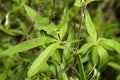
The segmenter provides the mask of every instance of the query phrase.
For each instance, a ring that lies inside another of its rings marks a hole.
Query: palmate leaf
[[[62,40],[65,35],[67,31],[67,29],[69,17],[68,4],[66,4],[66,5],[63,12],[62,19],[60,25],[60,39]]]
[[[86,11],[85,14],[85,23],[87,30],[88,33],[93,42],[96,43],[97,39],[97,34],[93,23],[90,16],[88,11]]]
[[[16,53],[24,51],[38,46],[44,44],[52,42],[56,41],[55,40],[49,37],[40,37],[38,38],[37,38],[25,41],[19,44],[9,48],[5,51],[1,53],[0,54],[1,55],[11,56],[12,55]]]
[[[39,72],[39,71],[46,62],[48,59],[54,52],[58,47],[60,45],[58,43],[54,43],[52,44],[45,49],[37,58],[33,63],[28,72],[28,77],[30,77],[34,75]]]

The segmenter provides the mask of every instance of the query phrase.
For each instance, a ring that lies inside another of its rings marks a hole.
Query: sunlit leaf
[[[97,69],[100,70],[104,69],[108,62],[109,58],[107,51],[102,47],[102,46],[99,45],[95,46],[91,54],[92,63],[93,65],[97,65]]]
[[[45,49],[37,58],[33,63],[28,72],[28,77],[30,77],[34,75],[40,71],[40,70],[48,59],[53,53],[57,48],[59,45],[58,43],[54,43],[52,44]]]
[[[35,11],[31,8],[28,6],[26,5],[24,6],[27,13],[30,18],[34,21],[36,22],[34,23],[38,26],[36,27],[38,30],[42,30],[41,29],[45,31],[47,32],[45,33],[49,33],[47,34],[54,36],[56,39],[57,37],[56,36],[57,34],[54,28],[56,27],[56,25],[52,23],[51,24],[47,23],[49,22],[49,19],[45,17],[43,17],[40,15]]]
[[[102,69],[104,69],[107,64],[108,64],[109,58],[107,51],[101,46],[98,46],[97,51],[98,51],[99,61],[98,66],[97,66],[99,70]]]
[[[85,14],[85,22],[87,30],[88,33],[93,42],[96,43],[97,38],[97,34],[93,23],[90,16],[88,11],[86,11]]]
[[[37,38],[25,41],[19,44],[9,48],[5,51],[1,53],[0,54],[1,55],[11,56],[12,55],[16,53],[24,51],[38,46],[43,44],[52,42],[55,40],[49,37],[39,37],[41,38]]]
[[[68,5],[66,3],[66,5],[63,12],[61,24],[60,22],[60,39],[63,39],[64,35],[65,36],[67,29],[69,17]]]
[[[120,43],[114,40],[102,38],[99,39],[99,44],[103,46],[103,47],[107,46],[112,48],[115,49],[120,55]]]
[[[33,9],[26,5],[24,5],[26,11],[29,17],[34,21],[40,24],[41,25],[48,25],[49,23],[48,22],[48,18],[43,17],[40,15],[35,11]]]
[[[81,0],[76,0],[74,4],[74,6],[79,7],[83,6],[82,5],[82,2],[79,1]]]
[[[91,55],[92,65],[97,65],[99,61],[98,58],[99,58],[98,55],[97,46],[94,46],[92,51],[90,55]]]
[[[64,72],[62,72],[61,76],[61,80],[69,80],[66,73]]]
[[[88,50],[93,46],[95,46],[91,43],[87,43],[85,44],[79,49],[77,53],[83,55],[85,55],[85,52],[86,54]]]

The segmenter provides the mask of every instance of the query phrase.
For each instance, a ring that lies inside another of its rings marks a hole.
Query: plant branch
[[[77,30],[78,34],[77,38],[79,41],[81,33],[81,28],[83,25],[84,13],[86,8],[86,4],[85,6],[82,6],[80,10],[80,19],[78,31]],[[77,54],[74,54],[74,63],[73,64],[74,68],[76,68],[76,64]],[[79,46],[80,42],[77,42],[75,47],[77,51],[79,48]],[[74,76],[74,72],[72,72],[72,78]]]
[[[46,0],[42,6],[40,7],[42,8],[37,8],[37,12],[39,13],[43,11],[48,3],[48,0]]]

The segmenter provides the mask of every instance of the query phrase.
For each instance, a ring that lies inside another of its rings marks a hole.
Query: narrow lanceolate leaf
[[[24,6],[27,13],[30,18],[34,21],[35,21],[36,26],[34,27],[39,30],[43,30],[48,34],[54,36],[56,38],[57,33],[56,32],[54,29],[56,28],[53,28],[57,26],[56,25],[52,23],[50,24],[47,22],[49,21],[48,18],[44,17],[43,17],[36,12],[36,11],[29,7],[29,6],[26,5]]]
[[[43,44],[52,42],[55,40],[49,37],[39,37],[41,38],[37,38],[25,41],[19,44],[9,48],[5,51],[1,53],[0,54],[1,55],[11,56],[12,55],[16,53],[24,51],[38,46]]]
[[[85,44],[79,49],[77,53],[79,54],[79,53],[83,55],[85,55],[87,52],[93,45],[92,43],[87,43]]]
[[[109,62],[108,65],[109,66],[117,70],[120,70],[120,64],[113,62]]]
[[[99,39],[99,44],[103,46],[103,47],[107,46],[112,48],[118,52],[120,55],[120,43],[114,40],[102,38]]]
[[[66,5],[63,12],[61,24],[60,22],[60,39],[64,39],[63,38],[65,35],[67,31],[68,22],[69,18],[68,5],[67,3]]]
[[[92,64],[93,65],[97,65],[98,63],[98,58],[99,60],[98,55],[97,46],[94,46],[92,51],[93,52],[89,54],[91,54],[90,60],[91,58]]]
[[[98,45],[97,48],[99,58],[99,62],[98,65],[97,65],[99,70],[103,69],[103,67],[104,69],[107,64],[108,64],[109,58],[107,51],[101,46]]]
[[[46,62],[48,59],[54,52],[58,47],[60,45],[58,43],[54,43],[52,44],[45,49],[37,58],[33,63],[28,72],[28,77],[30,77],[34,75],[40,71],[40,70]]]
[[[48,19],[44,17],[43,17],[36,12],[36,11],[29,7],[29,6],[26,5],[24,6],[27,13],[30,18],[34,21],[42,25],[47,25],[48,23]]]
[[[79,65],[79,69],[80,71],[79,72],[80,76],[80,80],[86,80],[85,71],[83,65],[82,60],[80,55],[78,55]]]
[[[85,22],[87,30],[88,33],[90,37],[93,41],[95,44],[97,39],[97,34],[93,23],[90,16],[88,11],[86,11],[85,14]]]

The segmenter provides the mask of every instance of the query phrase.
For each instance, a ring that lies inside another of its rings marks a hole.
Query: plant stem
[[[78,32],[77,40],[78,39],[79,40],[80,39],[81,29],[81,28],[83,24],[84,12],[86,8],[86,4],[85,6],[82,6],[80,10],[80,18],[81,16],[79,24],[80,23],[79,25]],[[74,60],[73,67],[76,68],[76,64],[77,54],[74,54]],[[75,47],[77,51],[79,48],[79,46],[80,42],[77,42]],[[74,77],[74,72],[72,70],[72,77]]]
[[[42,9],[43,11],[46,6],[48,2],[48,0],[46,0],[42,7],[40,8],[39,12],[42,12]]]

